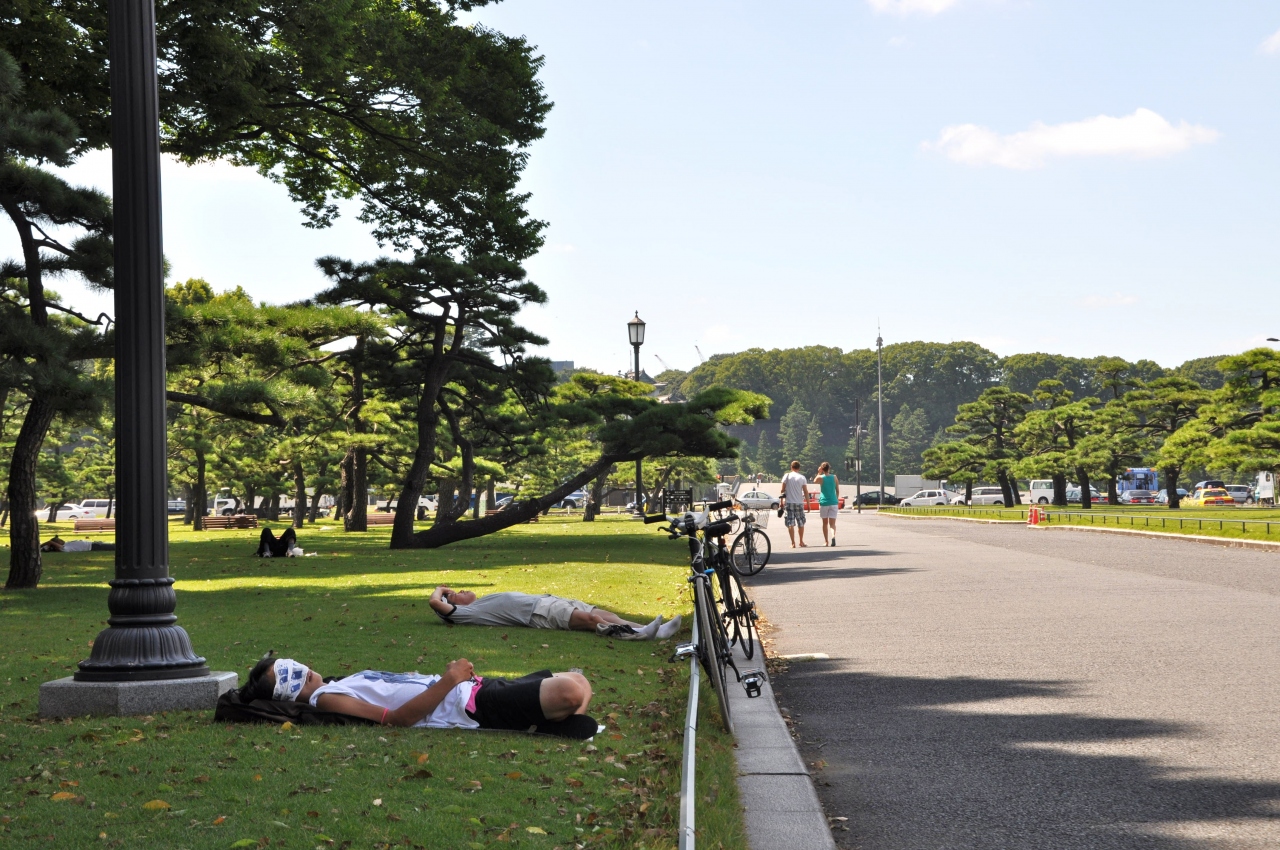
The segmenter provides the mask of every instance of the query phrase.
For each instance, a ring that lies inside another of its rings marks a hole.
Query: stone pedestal
[[[152,714],[165,711],[186,710],[212,710],[221,695],[237,686],[239,677],[233,672],[221,671],[198,677],[151,681],[84,682],[68,677],[44,683],[39,690],[39,716],[47,718],[80,717],[91,715],[120,716]]]

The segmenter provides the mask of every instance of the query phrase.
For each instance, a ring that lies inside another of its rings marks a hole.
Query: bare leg
[[[803,524],[798,526],[799,546],[803,548],[807,547],[804,541],[805,527]]]
[[[571,615],[569,625],[570,630],[595,631],[598,624],[604,623],[628,625],[638,629],[643,628],[641,624],[626,620],[611,612],[600,608],[594,608],[589,612],[574,610]]]
[[[792,548],[795,548],[796,544],[795,528],[792,526],[787,526],[787,530],[790,538]]]
[[[580,673],[562,672],[542,681],[539,692],[540,705],[544,715],[549,720],[554,721],[563,720],[574,714],[585,714],[592,698],[592,689],[587,679]]]

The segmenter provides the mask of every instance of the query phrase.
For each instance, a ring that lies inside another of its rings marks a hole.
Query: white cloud
[[[960,0],[866,0],[871,8],[878,13],[888,13],[902,15],[915,14],[936,15],[948,9],[957,4]]]
[[[1272,54],[1276,53],[1280,53],[1280,31],[1277,32],[1264,41],[1259,48],[1264,52]]]
[[[1078,302],[1080,306],[1091,309],[1105,309],[1129,306],[1138,303],[1139,299],[1135,296],[1115,293],[1109,296],[1097,295],[1091,295]]]
[[[890,38],[888,42],[889,46],[895,48],[899,48],[905,46],[907,43],[907,38],[904,36],[896,36]]]
[[[1183,122],[1176,126],[1151,110],[1140,108],[1130,115],[1119,117],[1101,115],[1076,122],[1052,125],[1036,122],[1026,131],[1005,135],[974,124],[955,125],[944,128],[937,141],[922,143],[923,149],[938,151],[954,161],[969,165],[994,165],[1016,169],[1041,168],[1050,157],[1125,156],[1143,158],[1172,155],[1186,150],[1193,145],[1214,142],[1221,136],[1216,130]]]

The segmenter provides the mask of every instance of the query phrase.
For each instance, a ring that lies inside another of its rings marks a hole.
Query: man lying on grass
[[[306,702],[320,710],[364,718],[382,725],[445,728],[475,728],[520,731],[535,729],[540,733],[585,737],[596,732],[596,722],[585,714],[592,697],[591,685],[581,673],[541,671],[514,680],[475,676],[472,663],[464,658],[449,662],[443,675],[366,671],[325,682],[318,673],[298,661],[267,655],[254,666],[241,696],[248,698]]]
[[[581,601],[547,594],[536,595],[517,592],[497,592],[479,598],[474,592],[438,586],[428,602],[440,617],[449,623],[592,631],[604,637],[631,640],[668,639],[680,629],[681,615],[664,624],[661,614],[645,626],[624,619],[613,613]]]

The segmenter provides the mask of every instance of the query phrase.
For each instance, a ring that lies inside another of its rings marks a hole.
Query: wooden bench
[[[79,519],[75,521],[74,529],[76,532],[111,531],[115,531],[116,520],[113,518],[109,519]]]
[[[234,515],[230,516],[209,516],[202,519],[203,530],[248,529],[258,528],[258,518],[253,515]]]
[[[372,511],[367,513],[366,518],[366,522],[367,526],[393,525],[396,517],[396,513]]]

